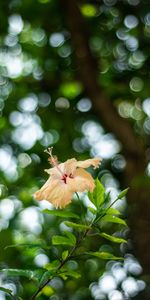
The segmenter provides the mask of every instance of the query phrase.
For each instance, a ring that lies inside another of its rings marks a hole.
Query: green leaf
[[[89,206],[88,209],[91,213],[96,215],[97,214],[97,210],[92,207]]]
[[[50,299],[53,294],[55,294],[55,292],[53,288],[49,285],[45,285],[47,286],[43,286],[45,287],[41,289],[43,290],[41,291],[43,295],[47,297],[47,299]]]
[[[111,207],[109,208],[107,208],[103,209],[103,208],[98,211],[100,212],[98,212],[96,220],[101,219],[105,216],[108,215],[120,215],[120,212],[118,210]]]
[[[88,194],[89,200],[93,203],[94,203],[93,194],[93,193],[89,191]]]
[[[88,194],[89,198],[94,205],[98,208],[102,205],[105,199],[104,196],[104,188],[100,181],[97,178],[95,181],[95,185],[96,185],[93,193],[89,192]]]
[[[111,195],[110,197],[111,193],[109,190],[107,193],[106,191],[105,198],[105,203],[109,203],[110,201]]]
[[[66,251],[63,251],[62,255],[62,259],[65,260],[68,256],[69,251],[68,250],[64,250]]]
[[[119,194],[117,198],[120,199],[122,199],[127,193],[129,189],[130,188],[127,188],[125,189]]]
[[[33,271],[33,276],[35,277],[31,278],[37,281],[40,281],[42,276],[43,276],[44,270],[45,269],[38,269]]]
[[[34,243],[36,244],[32,243],[34,244],[28,243],[24,243],[12,245],[9,245],[4,248],[6,250],[9,248],[20,247],[35,248],[36,248],[50,249],[50,246],[45,246],[47,245],[43,242],[44,243]]]
[[[3,288],[5,287],[0,287],[0,291],[2,291],[12,296],[13,296],[12,293],[13,292],[9,289]]]
[[[43,213],[56,216],[66,218],[74,218],[78,219],[81,217],[76,214],[68,211],[60,210],[50,210],[46,209],[42,211]]]
[[[112,236],[103,232],[99,234],[101,236],[106,239],[111,241],[115,243],[120,243],[127,242],[125,239],[116,237],[114,236]]]
[[[26,277],[30,279],[34,279],[38,280],[41,276],[43,272],[42,270],[33,270],[35,271],[30,270],[16,269],[3,269],[1,270],[0,271],[0,272],[4,272],[7,276],[21,276]]]
[[[48,280],[49,280],[53,277],[55,273],[53,269],[53,271],[51,270],[49,270],[45,272],[42,277],[40,281],[40,285],[44,283]]]
[[[64,273],[59,273],[59,275],[64,281],[68,279],[68,276]]]
[[[77,272],[69,270],[65,271],[63,273],[63,270],[60,274],[60,275],[64,275],[68,277],[69,276],[74,278],[77,279],[81,277],[81,275]]]
[[[117,257],[111,254],[112,253],[104,252],[87,252],[88,255],[91,255],[99,258],[105,260],[123,260],[123,258],[121,257]]]
[[[71,232],[66,230],[65,232],[64,230],[64,234],[67,235],[67,236],[74,245],[76,244],[76,239],[75,235]]]
[[[59,267],[60,263],[60,261],[59,260],[55,260],[50,263],[48,263],[43,267],[49,271],[54,271]]]
[[[65,225],[74,229],[81,230],[85,230],[90,229],[90,227],[86,225],[79,224],[68,221],[63,222],[65,223]]]
[[[109,222],[121,224],[127,226],[126,222],[123,220],[115,216],[111,215],[106,215],[102,217],[101,220],[101,221],[105,222]]]
[[[7,276],[23,276],[31,279],[33,276],[33,274],[34,272],[30,270],[14,269],[3,269],[1,270],[0,271],[1,272],[3,272],[7,274]]]
[[[93,195],[95,199],[96,208],[97,207],[99,207],[102,203],[103,205],[104,199],[104,188],[100,181],[97,179],[95,180],[96,188],[94,190]]]
[[[115,215],[120,215],[120,212],[116,209],[111,207],[105,211],[107,212],[105,213]]]
[[[55,245],[66,245],[73,246],[76,244],[71,240],[69,240],[71,239],[63,236],[56,235],[52,237],[52,244]]]

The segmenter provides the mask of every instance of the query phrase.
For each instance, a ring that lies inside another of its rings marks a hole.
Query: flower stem
[[[110,208],[120,199],[118,198],[116,198],[106,209],[104,213],[105,214],[103,214],[96,219],[95,219],[94,223],[96,223],[103,217],[104,217],[109,209]]]
[[[57,273],[65,264],[72,256],[76,250],[79,246],[82,241],[83,241],[90,229],[87,229],[80,238],[80,239],[77,240],[76,244],[71,250],[66,258],[66,259],[63,260],[58,267],[56,271],[56,276],[57,274]],[[34,293],[30,299],[31,300],[35,300],[38,295],[47,284],[49,284],[53,277],[52,277],[48,279],[40,286],[39,287],[35,293]],[[91,225],[92,227],[92,224]]]

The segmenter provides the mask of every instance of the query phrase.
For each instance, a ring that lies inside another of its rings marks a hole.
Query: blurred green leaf
[[[0,287],[0,291],[2,291],[10,295],[10,296],[14,296],[12,294],[12,291],[9,289],[3,288],[5,287]]]
[[[96,215],[97,214],[97,210],[92,207],[88,207],[88,209],[91,213]]]
[[[40,276],[41,277],[43,273],[43,271],[39,269],[33,271],[31,270],[15,269],[4,269],[0,270],[0,272],[7,274],[5,275],[7,276],[19,276],[17,277],[21,276],[26,277],[30,279],[39,280]]]
[[[112,253],[104,252],[87,252],[87,254],[97,257],[104,260],[123,260],[123,258],[121,257],[117,257],[111,254]]]
[[[116,215],[120,215],[120,212],[118,210],[111,207],[107,208],[103,209],[105,208],[99,209],[99,210],[97,214],[96,220],[102,220],[103,217],[107,215],[114,215],[112,216]]]
[[[73,278],[77,279],[81,277],[80,273],[79,273],[75,271],[68,270],[60,272],[61,275],[64,275],[68,277],[68,276]]]
[[[48,280],[49,280],[54,276],[55,272],[54,270],[47,270],[49,271],[45,271],[42,277],[41,276],[40,285],[41,285],[47,281]]]
[[[119,194],[117,198],[120,199],[122,199],[127,193],[129,189],[130,188],[127,188],[125,189]]]
[[[60,263],[60,261],[59,260],[55,260],[50,263],[48,263],[43,267],[49,271],[51,271],[55,270],[59,267]]]
[[[121,224],[127,226],[126,222],[122,219],[112,215],[106,215],[102,217],[101,220],[101,221],[105,222],[109,222]]]
[[[97,208],[98,208],[103,204],[105,199],[104,196],[104,188],[100,181],[97,178],[95,181],[95,185],[96,185],[94,190],[93,193],[89,192],[88,194],[89,198],[91,201],[96,207]]]
[[[32,243],[34,244],[29,243],[25,243],[10,245],[6,246],[5,249],[6,250],[10,248],[18,247],[33,248],[37,248],[50,249],[50,246],[45,246],[47,245],[43,242],[44,243],[38,243],[36,244]]]
[[[62,259],[65,260],[68,256],[69,251],[68,250],[64,250],[66,251],[63,251],[62,255]]]
[[[42,290],[42,294],[43,294],[48,297],[49,300],[50,297],[51,296],[56,293],[55,292],[55,291],[50,285],[46,285]]]
[[[65,233],[63,234],[67,235],[67,236],[74,245],[76,244],[76,239],[75,235],[71,232],[67,230],[63,232]]]
[[[106,239],[111,241],[115,243],[121,243],[125,242],[126,244],[127,241],[125,239],[116,237],[105,233],[103,232],[99,234],[101,236]]]
[[[79,219],[80,217],[76,214],[68,211],[60,210],[50,210],[47,209],[43,210],[43,213],[56,216],[66,218],[74,218]]]
[[[62,236],[56,235],[52,237],[52,244],[55,245],[66,245],[73,246],[76,244],[72,241],[74,240],[72,240],[68,237],[69,238]]]
[[[117,209],[110,207],[110,208],[106,210],[107,214],[116,215],[120,215],[120,213]]]
[[[64,222],[66,226],[70,227],[77,230],[85,230],[90,229],[90,227],[86,225],[79,224],[68,221],[66,221]]]

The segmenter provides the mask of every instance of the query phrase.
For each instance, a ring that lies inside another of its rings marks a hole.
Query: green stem
[[[67,257],[67,258],[62,261],[56,271],[56,275],[57,273],[65,264],[72,256],[73,254],[76,250],[80,244],[86,236],[88,232],[91,229],[87,229],[84,233],[76,243],[76,245],[72,248]],[[38,295],[47,284],[51,282],[49,281],[51,281],[53,277],[50,278],[38,288],[38,290],[34,293],[30,299],[31,300],[35,300]],[[92,227],[92,224],[91,225]]]
[[[80,198],[77,192],[75,192],[76,195],[79,201],[80,201]]]
[[[111,206],[107,207],[107,210],[106,208],[105,213],[100,216],[96,219],[95,220],[94,224],[95,223],[96,223],[103,217],[107,214],[107,212],[109,209],[110,208],[120,199],[118,198],[117,198],[109,205]]]
[[[81,221],[84,222],[85,220],[85,212],[81,203],[81,200],[77,192],[75,192],[76,195],[79,201],[79,202],[81,209]]]

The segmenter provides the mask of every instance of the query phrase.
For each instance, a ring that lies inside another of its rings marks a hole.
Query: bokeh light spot
[[[112,156],[120,151],[121,147],[119,142],[110,134],[106,134],[101,137],[100,141],[99,141],[93,145],[91,152],[93,156],[100,156],[102,158],[108,159],[112,157]]]
[[[125,42],[126,46],[129,51],[133,52],[137,50],[139,46],[139,42],[137,38],[133,36],[128,36],[128,37]]]
[[[0,203],[0,215],[5,219],[9,219],[13,217],[14,213],[14,204],[12,200],[10,199],[3,199]]]
[[[38,267],[42,267],[48,263],[49,263],[49,259],[47,255],[43,253],[41,253],[37,255],[36,256],[34,260],[34,262]]]
[[[137,295],[139,288],[138,290],[138,285],[136,281],[133,277],[129,277],[125,279],[122,284],[122,288],[126,294],[132,296],[132,297]]]
[[[51,102],[51,98],[49,94],[45,93],[40,93],[38,96],[38,100],[39,106],[43,107],[47,107],[50,103]]]
[[[60,87],[60,91],[63,95],[64,97],[72,99],[79,95],[80,94],[82,90],[82,86],[80,82],[76,81],[71,81],[73,82],[66,82],[68,83],[64,82]]]
[[[41,224],[43,221],[43,217],[39,212],[36,207],[35,207],[29,206],[31,207],[26,208],[20,213],[19,218],[19,222],[24,229],[29,230],[37,235],[41,233],[42,229]]]
[[[139,92],[143,89],[144,85],[144,83],[142,79],[138,77],[133,77],[130,82],[129,85],[131,90],[135,92]]]
[[[81,99],[77,104],[77,109],[82,112],[86,112],[90,110],[92,106],[92,104],[90,100],[91,99],[85,98]]]
[[[30,156],[26,153],[21,153],[20,155],[19,153],[18,160],[19,164],[21,168],[25,168],[26,167],[30,164],[31,164],[32,161]]]
[[[58,47],[62,45],[64,43],[65,39],[63,34],[58,32],[54,33],[50,36],[49,41],[50,45],[53,47]]]
[[[97,14],[97,10],[95,6],[91,4],[83,4],[80,9],[81,9],[82,14],[87,17],[93,17]]]
[[[126,27],[130,29],[135,28],[138,24],[138,20],[136,16],[132,15],[127,15],[124,20],[124,23]]]
[[[105,274],[107,275],[101,277],[99,281],[99,285],[100,289],[103,293],[107,293],[115,289],[116,289],[117,285],[116,286],[116,282],[114,278],[114,277],[108,274]]]
[[[58,111],[60,111],[64,110],[69,109],[70,105],[69,101],[68,100],[68,99],[61,97],[57,99],[55,103],[55,106]]]
[[[14,34],[18,34],[22,31],[23,27],[24,24],[21,16],[17,14],[13,14],[15,15],[11,15],[8,20],[9,24],[9,31]]]
[[[144,111],[147,115],[149,118],[150,116],[150,98],[148,98],[144,100],[142,104],[142,107]]]
[[[38,104],[38,100],[36,96],[37,95],[31,94],[30,95],[20,100],[18,106],[21,110],[21,111],[28,112],[32,112],[36,110]]]

